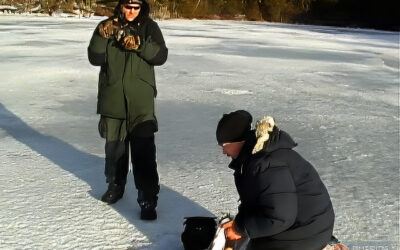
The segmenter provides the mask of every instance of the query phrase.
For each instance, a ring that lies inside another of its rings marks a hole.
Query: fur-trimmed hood
[[[269,153],[278,149],[286,148],[291,149],[297,145],[291,137],[286,132],[282,131],[275,125],[275,121],[273,117],[269,116],[266,116],[262,119],[258,121],[257,120],[255,134],[257,141],[252,151],[252,154],[256,154],[261,151]]]
[[[284,132],[286,131],[279,130],[279,131],[275,136],[271,138],[271,141],[269,145],[263,149],[264,152],[269,153],[279,149],[291,149],[297,146],[297,145],[288,133]]]
[[[265,141],[261,150],[254,154],[252,153],[257,143],[257,139],[256,134],[257,130],[252,130],[249,132],[244,145],[238,157],[238,158],[232,160],[230,164],[229,163],[229,168],[236,170],[239,169],[253,154],[253,158],[259,158],[269,154],[279,149],[292,149],[297,146],[297,145],[288,133],[279,129],[276,126],[271,134],[270,138],[266,143]]]

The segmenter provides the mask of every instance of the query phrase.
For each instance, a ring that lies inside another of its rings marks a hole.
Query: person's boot
[[[122,198],[124,193],[125,185],[120,185],[112,183],[110,183],[107,190],[103,195],[101,199],[104,202],[109,204],[113,204],[117,202],[118,200]]]
[[[156,220],[157,218],[156,205],[152,202],[146,201],[142,201],[138,203],[141,208],[141,213],[140,218],[143,220]]]
[[[139,205],[141,209],[141,213],[140,218],[143,220],[156,220],[157,218],[157,214],[156,210],[157,202],[158,197],[155,195],[146,196],[144,192],[140,190],[138,192],[138,198],[137,200]]]

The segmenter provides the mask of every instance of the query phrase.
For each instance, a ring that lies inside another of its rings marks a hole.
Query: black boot
[[[101,199],[102,201],[111,204],[113,204],[123,197],[126,181],[126,177],[128,172],[129,162],[129,146],[128,142],[114,141],[111,142],[107,141],[105,147],[106,158],[105,167],[105,173],[108,184],[109,182],[108,190],[104,194]]]
[[[108,187],[108,189],[103,195],[101,199],[104,202],[110,204],[116,203],[118,200],[122,198],[124,193],[125,185],[120,185],[112,183],[110,183]]]
[[[157,204],[157,196],[155,195],[149,196],[145,196],[144,192],[140,190],[139,189],[138,196],[138,200],[137,198],[138,203],[141,208],[141,214],[140,218],[143,220],[156,220],[157,218],[157,214],[156,210]]]
[[[157,218],[156,206],[150,202],[146,201],[140,203],[139,204],[141,208],[141,214],[140,218],[143,220],[156,220]]]

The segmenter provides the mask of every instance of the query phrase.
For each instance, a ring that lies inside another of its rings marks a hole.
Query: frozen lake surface
[[[257,120],[266,115],[274,116],[279,127],[292,135],[299,145],[296,149],[316,167],[327,187],[334,205],[336,216],[334,235],[349,245],[368,242],[399,247],[399,33],[369,30],[248,22],[171,20],[159,22],[170,51],[168,63],[156,69],[158,89],[157,110],[160,129],[156,136],[158,163],[162,186],[158,210],[160,218],[155,222],[141,222],[132,177],[127,185],[124,198],[111,207],[98,200],[106,188],[103,172],[104,158],[104,141],[98,136],[96,106],[98,68],[91,66],[87,59],[87,46],[93,31],[99,20],[88,20],[36,17],[0,16],[0,248],[9,249],[182,249],[180,241],[184,216],[220,215],[224,212],[236,213],[237,198],[231,170],[226,167],[229,162],[216,145],[215,128],[222,114],[239,109],[249,110]]]

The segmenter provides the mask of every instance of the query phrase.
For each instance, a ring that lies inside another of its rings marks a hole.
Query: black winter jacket
[[[231,162],[230,167],[234,169],[235,182],[241,201],[238,214],[235,219],[235,224],[239,232],[248,234],[250,241],[247,249],[286,249],[319,250],[326,246],[331,237],[334,223],[334,213],[331,201],[327,190],[313,166],[292,149],[297,145],[285,131],[279,131],[267,148],[253,155],[251,152],[256,142],[254,133],[247,139],[239,156]]]

